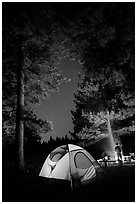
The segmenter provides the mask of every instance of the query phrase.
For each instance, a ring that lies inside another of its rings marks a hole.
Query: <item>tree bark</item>
[[[109,138],[111,150],[112,150],[112,155],[115,156],[115,150],[114,152],[115,145],[113,136],[112,131],[110,120],[110,115],[108,109],[107,112],[107,125]]]
[[[18,50],[18,62],[17,79],[17,105],[16,122],[16,139],[17,155],[17,160],[16,166],[19,171],[24,171],[24,81],[23,64],[23,59],[22,46],[20,42],[19,41]]]

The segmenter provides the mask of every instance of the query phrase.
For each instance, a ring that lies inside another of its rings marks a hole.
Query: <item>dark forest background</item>
[[[112,134],[116,142],[120,142],[123,146],[123,153],[126,155],[135,151],[135,47],[135,3],[70,3],[66,3],[3,3],[2,6],[2,105],[3,114],[2,127],[3,168],[12,169],[16,168],[24,171],[24,169],[33,173],[38,173],[46,157],[53,149],[62,144],[71,143],[77,144],[82,146],[92,153],[95,158],[99,158],[100,152],[95,146],[97,140],[107,135]],[[57,91],[61,82],[66,80],[63,76],[59,69],[59,65],[64,58],[73,58],[79,62],[83,66],[80,76],[81,81],[78,86],[78,90],[75,96],[76,111],[72,111],[72,118],[75,130],[71,133],[72,139],[58,137],[53,141],[52,136],[47,143],[41,143],[41,134],[46,134],[52,130],[51,124],[47,120],[38,119],[33,110],[32,105],[39,104],[42,98],[48,98],[52,91]]]

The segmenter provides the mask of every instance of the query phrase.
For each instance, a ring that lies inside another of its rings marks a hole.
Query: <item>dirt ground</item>
[[[11,173],[3,172],[2,183],[2,201],[5,202],[45,202],[57,202],[61,201],[66,202],[76,202],[74,201],[81,202],[135,202],[135,165],[128,165],[121,167],[106,167],[107,176],[90,184],[84,185],[79,188],[72,191],[70,187],[70,183],[49,183],[44,179],[35,175],[27,174],[21,176]]]

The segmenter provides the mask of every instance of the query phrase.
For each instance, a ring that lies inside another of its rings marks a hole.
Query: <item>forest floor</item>
[[[9,171],[3,171],[2,180],[2,201],[5,202],[57,202],[61,201],[66,202],[76,202],[74,201],[81,202],[135,202],[135,165],[126,165],[121,167],[116,166],[114,167],[106,167],[107,177],[96,181],[90,184],[85,185],[73,191],[70,190],[70,184],[50,184],[47,182],[41,177],[32,174],[18,175],[14,173],[9,173]]]

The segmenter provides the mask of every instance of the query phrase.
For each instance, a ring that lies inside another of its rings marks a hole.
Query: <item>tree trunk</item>
[[[114,152],[115,145],[113,136],[112,131],[110,120],[110,115],[108,109],[107,112],[107,125],[108,131],[109,139],[111,150],[112,156],[115,156],[115,150]]]
[[[17,162],[16,166],[19,171],[24,171],[24,82],[23,65],[23,55],[21,45],[21,43],[19,43],[18,55],[18,59],[17,82],[17,105],[16,122],[16,136],[17,154]]]

